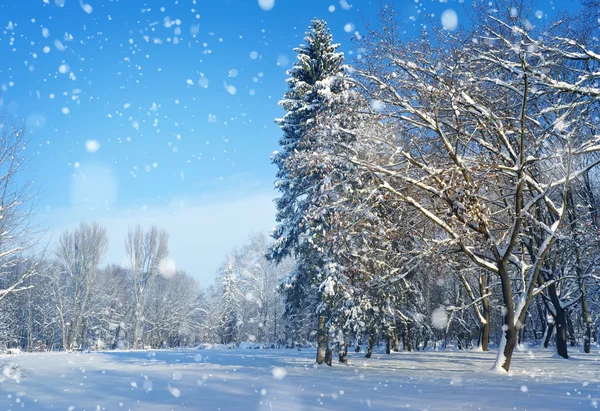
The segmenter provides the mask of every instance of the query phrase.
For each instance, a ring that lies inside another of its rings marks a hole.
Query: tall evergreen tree
[[[278,167],[276,186],[283,195],[276,200],[278,226],[272,234],[275,240],[271,250],[271,258],[278,262],[287,255],[296,255],[298,263],[292,287],[287,289],[287,295],[300,295],[310,288],[316,292],[324,279],[323,271],[324,259],[319,248],[314,246],[312,238],[321,227],[323,223],[309,216],[309,211],[319,199],[320,188],[326,179],[327,168],[308,160],[311,154],[319,149],[318,133],[314,130],[319,115],[326,113],[338,100],[334,97],[343,93],[347,88],[347,78],[343,67],[344,54],[336,51],[339,45],[333,43],[333,39],[324,21],[313,19],[303,44],[294,50],[298,53],[296,64],[287,72],[291,77],[287,80],[289,88],[280,104],[287,111],[283,118],[276,120],[283,131],[283,136],[280,141],[281,151],[275,153],[271,161]],[[321,313],[319,320],[319,348],[316,361],[322,364],[326,342],[324,327],[323,304],[319,304],[318,309]],[[308,301],[319,302],[320,298],[312,298]]]

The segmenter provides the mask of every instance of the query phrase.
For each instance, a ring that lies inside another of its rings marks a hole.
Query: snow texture
[[[367,360],[362,353],[351,353],[349,366],[324,367],[314,365],[314,350],[214,349],[200,353],[194,349],[164,351],[123,351],[80,353],[42,353],[0,356],[0,362],[12,361],[20,366],[20,378],[6,378],[2,383],[1,409],[49,410],[64,409],[96,409],[163,410],[167,409],[276,410],[349,410],[432,409],[439,410],[484,409],[571,410],[596,408],[600,399],[600,353],[597,349],[590,355],[574,353],[571,360],[552,359],[552,352],[538,350],[515,353],[511,375],[489,372],[495,352],[459,351],[398,353],[393,355],[377,354]]]

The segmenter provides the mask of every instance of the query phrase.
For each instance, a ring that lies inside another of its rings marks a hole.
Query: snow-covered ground
[[[350,354],[350,365],[318,366],[313,365],[314,350],[187,350],[75,353],[43,353],[0,356],[0,362],[10,361],[18,363],[23,374],[19,380],[7,379],[0,384],[0,410],[224,410],[308,410],[419,409],[476,410],[521,409],[568,410],[597,408],[600,401],[600,352],[596,347],[591,355],[573,351],[572,360],[554,359],[552,352],[536,350],[516,353],[511,376],[489,372],[495,353],[467,352],[462,351],[377,354],[366,360],[362,354]]]

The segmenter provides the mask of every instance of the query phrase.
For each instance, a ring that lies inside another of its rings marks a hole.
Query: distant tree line
[[[20,281],[21,286],[0,302],[0,343],[7,348],[17,347],[26,351],[66,350],[147,349],[194,346],[200,343],[223,344],[232,347],[244,342],[267,346],[282,344],[284,340],[283,297],[278,291],[282,279],[287,275],[285,263],[278,266],[266,259],[267,239],[264,235],[253,236],[247,245],[232,252],[219,272],[215,284],[203,290],[191,276],[176,268],[168,256],[168,233],[155,227],[145,230],[139,226],[130,230],[125,242],[128,266],[110,265],[102,266],[108,245],[107,232],[100,224],[83,222],[74,230],[63,233],[52,257],[48,255],[34,263],[24,259],[7,270],[2,278],[3,284],[14,284]],[[30,273],[23,281],[24,273]]]

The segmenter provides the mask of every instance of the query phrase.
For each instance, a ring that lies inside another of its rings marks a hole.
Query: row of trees
[[[232,251],[226,259],[214,284],[204,291],[204,299],[200,308],[203,315],[200,338],[203,342],[228,344],[253,343],[269,346],[285,344],[288,339],[290,344],[293,340],[288,336],[289,332],[284,321],[284,305],[281,287],[282,280],[288,276],[294,264],[289,258],[278,265],[265,257],[269,244],[266,235],[252,235],[247,244]],[[307,334],[311,332],[311,327],[303,329]]]
[[[176,270],[168,255],[168,233],[153,227],[146,231],[140,227],[130,230],[125,242],[128,266],[102,265],[108,246],[106,230],[97,223],[82,222],[78,228],[61,236],[53,257],[34,263],[23,260],[4,273],[3,282],[22,285],[0,302],[0,341],[8,347],[19,347],[28,351],[62,349],[70,351],[81,349],[132,349],[189,346],[201,343],[238,344],[242,342],[279,344],[285,340],[282,294],[278,292],[281,281],[289,272],[289,263],[276,264],[266,259],[267,237],[263,235],[252,236],[247,244],[235,250],[229,255],[214,284],[202,290],[194,279],[181,270]]]
[[[82,222],[78,227],[61,235],[55,249],[47,249],[37,255],[32,253],[43,229],[32,224],[33,201],[36,196],[33,182],[28,177],[28,135],[24,122],[15,122],[13,117],[5,111],[0,117],[0,346],[18,347],[27,351],[57,349],[72,350],[187,346],[205,342],[224,344],[237,344],[241,342],[281,343],[286,340],[283,297],[279,291],[281,282],[288,274],[292,265],[289,260],[277,265],[265,257],[268,246],[267,236],[253,235],[246,245],[232,251],[219,271],[215,284],[202,290],[193,278],[177,268],[169,257],[168,233],[155,227],[145,230],[140,226],[130,229],[124,243],[127,263],[122,266],[112,264],[105,266],[105,258],[109,244],[106,229],[99,224]]]
[[[469,27],[453,31],[425,31],[415,40],[405,39],[392,7],[383,7],[379,24],[372,25],[360,41],[362,59],[348,66],[323,21],[314,19],[288,78],[289,89],[281,103],[287,114],[278,122],[284,133],[272,162],[279,168],[276,185],[283,195],[277,199],[278,221],[270,256],[275,262],[292,254],[297,262],[286,289],[286,317],[300,331],[312,323],[318,333],[317,363],[330,360],[332,347],[345,363],[349,344],[369,342],[368,357],[377,338],[387,339],[388,351],[398,347],[401,334],[404,349],[414,349],[451,334],[464,346],[474,339],[487,351],[490,334],[499,346],[495,369],[509,371],[513,352],[520,338],[537,338],[547,345],[554,332],[558,354],[567,359],[568,340],[589,352],[592,340],[597,341],[600,316],[598,173],[600,142],[600,53],[598,46],[598,22],[568,17],[542,25],[534,25],[531,7],[524,1],[474,2]],[[584,15],[592,14],[595,2],[588,2]]]
[[[90,224],[83,222],[75,230],[63,233],[52,258],[39,259],[35,264],[35,270],[29,267],[32,263],[25,261],[6,272],[3,280],[13,283],[22,277],[22,271],[29,272],[21,290],[10,295],[1,302],[1,340],[6,344],[29,350],[63,349],[67,350],[82,349],[131,348],[173,346],[197,342],[198,307],[200,291],[195,281],[183,271],[176,271],[168,262],[168,235],[154,227],[145,232],[140,226],[130,231],[125,243],[129,267],[111,265],[100,268],[109,245],[106,230],[97,223]]]

